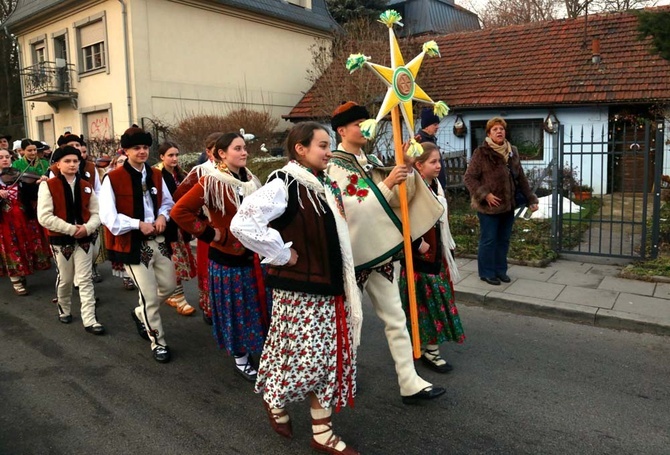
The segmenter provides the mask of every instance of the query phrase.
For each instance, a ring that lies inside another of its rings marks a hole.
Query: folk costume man
[[[65,146],[57,149],[54,153],[54,159],[59,171],[58,176],[41,183],[39,188],[37,212],[39,223],[47,230],[58,273],[56,282],[59,317],[60,322],[67,324],[72,321],[71,308],[72,287],[75,280],[78,284],[81,303],[81,317],[86,332],[101,336],[105,331],[103,325],[96,320],[94,287],[91,274],[93,257],[92,234],[96,232],[100,224],[98,200],[90,184],[79,177],[78,172],[81,154],[75,147]]]
[[[403,248],[402,223],[394,210],[399,208],[398,184],[406,180],[410,201],[410,217],[412,221],[412,238],[418,238],[436,223],[443,210],[426,185],[409,170],[410,166],[395,166],[389,174],[377,158],[361,151],[366,142],[360,130],[360,122],[371,117],[366,109],[353,102],[346,102],[336,109],[331,120],[332,127],[339,135],[342,141],[334,152],[327,171],[330,177],[341,188],[352,245],[357,282],[362,289],[367,289],[376,312],[385,324],[385,331],[390,350],[395,363],[403,403],[412,404],[435,398],[445,393],[445,389],[432,385],[418,376],[414,366],[411,343],[401,302],[397,280],[394,276],[394,262]]]
[[[82,158],[79,164],[78,172],[81,179],[89,183],[93,188],[95,193],[99,198],[101,185],[99,174],[96,170],[94,162],[88,160],[88,156],[85,150],[84,142],[82,137],[71,133],[67,132],[58,138],[57,143],[59,147],[70,146],[79,150]],[[101,282],[102,278],[98,271],[95,263],[100,251],[100,246],[101,242],[99,238],[100,232],[95,232],[92,237],[93,253],[93,279],[95,283]],[[49,176],[54,177],[58,176],[59,172],[55,162],[49,168]],[[78,285],[75,281],[76,287]]]
[[[105,227],[105,240],[110,260],[123,263],[127,272],[136,284],[139,292],[139,305],[131,312],[141,338],[151,341],[154,360],[163,363],[169,362],[171,354],[166,342],[159,310],[160,306],[173,292],[176,286],[175,270],[171,260],[171,252],[163,234],[174,202],[159,170],[150,167],[145,164],[153,137],[134,125],[121,136],[121,145],[128,158],[122,166],[110,172],[104,180],[100,194],[102,223]]]

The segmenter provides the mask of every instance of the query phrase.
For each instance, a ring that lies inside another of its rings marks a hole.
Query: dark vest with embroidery
[[[143,183],[141,173],[136,170],[126,161],[123,166],[107,174],[115,196],[117,213],[144,221],[145,217],[142,186],[145,185],[152,199],[155,218],[162,201],[162,176],[160,171],[146,166],[147,178]],[[115,237],[105,226],[105,240],[110,260],[130,264],[140,264],[141,242],[147,238],[137,229]]]
[[[71,224],[83,224],[89,221],[90,217],[89,205],[92,192],[92,186],[87,182],[77,177],[74,186],[74,195],[69,184],[64,177],[59,175],[46,181],[53,201],[53,212],[55,216]],[[49,230],[47,230],[49,237],[50,243],[54,245],[68,245],[76,243],[89,243],[93,239],[89,236],[80,239],[76,239],[72,236]]]
[[[326,213],[317,212],[308,198],[308,189],[293,180],[288,187],[289,196],[287,209],[280,217],[272,221],[269,225],[280,233],[284,242],[293,242],[292,248],[296,250],[298,257],[297,265],[290,267],[270,266],[266,282],[267,287],[314,294],[335,296],[344,294],[342,258],[334,215],[327,204],[321,201]],[[280,172],[278,178],[284,178],[284,174]],[[298,202],[299,195],[303,208]]]

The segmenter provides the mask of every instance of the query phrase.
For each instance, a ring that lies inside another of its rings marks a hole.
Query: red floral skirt
[[[3,207],[2,217],[0,221],[0,276],[8,276],[12,277],[29,275],[38,270],[45,270],[50,268],[52,255],[44,231],[36,220],[27,220],[23,211],[18,204],[13,204],[9,207]]]

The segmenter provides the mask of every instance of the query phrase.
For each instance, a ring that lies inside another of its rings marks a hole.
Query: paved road
[[[448,387],[447,398],[417,408],[400,404],[392,365],[380,325],[367,305],[363,345],[359,352],[359,383],[361,391],[354,410],[346,409],[335,418],[336,429],[365,454],[670,454],[670,338],[608,330],[464,306],[460,306],[468,340],[464,345],[443,349],[456,369],[444,378],[419,367],[421,374]],[[164,366],[152,360],[148,346],[137,335],[129,315],[135,295],[121,289],[120,280],[111,278],[105,267],[107,279],[98,288],[102,301],[98,311],[110,334],[98,338],[83,331],[78,317],[69,327],[59,323],[50,300],[52,272],[41,274],[30,298],[15,299],[5,278],[0,284],[0,454],[9,454],[310,454],[307,404],[290,405],[296,437],[286,442],[270,430],[259,398],[252,393],[252,386],[233,373],[230,359],[217,350],[208,329],[199,317],[183,318],[167,307],[163,310],[164,323],[175,361]],[[187,284],[188,294],[194,296],[193,283]]]

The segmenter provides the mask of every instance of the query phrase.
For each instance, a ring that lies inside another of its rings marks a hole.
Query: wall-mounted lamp
[[[467,133],[467,127],[460,114],[457,114],[455,122],[453,128],[453,133],[456,137],[463,138]]]
[[[546,118],[543,123],[543,128],[547,133],[554,134],[558,132],[560,122],[553,111],[554,110],[550,110]]]

